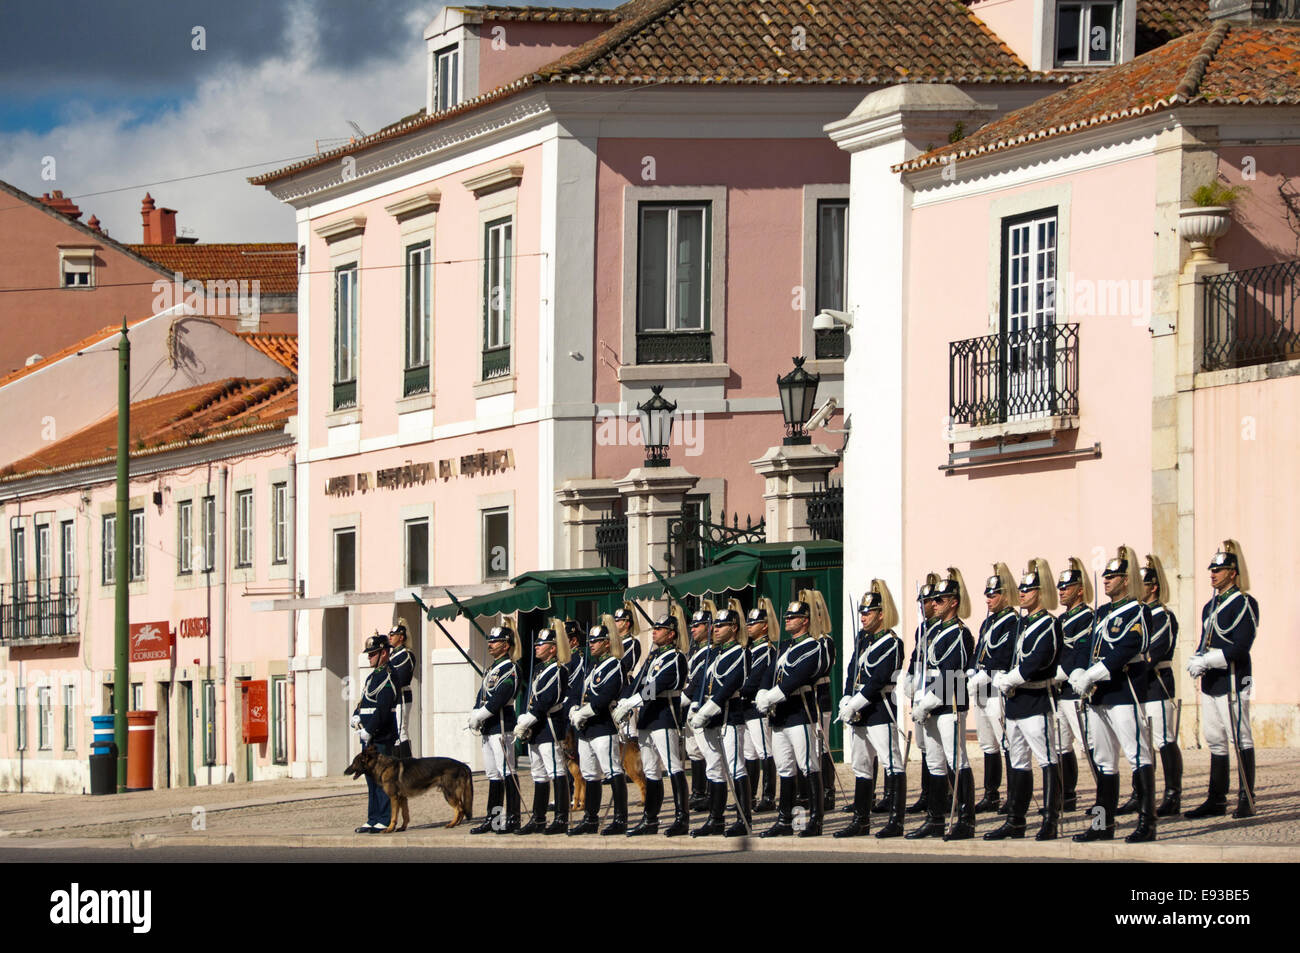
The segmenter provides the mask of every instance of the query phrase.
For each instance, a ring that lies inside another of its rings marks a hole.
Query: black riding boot
[[[535,782],[532,813],[532,817],[528,823],[515,832],[521,835],[540,833],[544,831],[547,824],[547,813],[549,805],[550,787],[549,782]]]
[[[1118,805],[1119,791],[1119,775],[1100,774],[1097,786],[1097,807],[1101,812],[1100,816],[1094,816],[1088,828],[1084,832],[1074,835],[1073,840],[1077,842],[1086,842],[1102,840],[1108,841],[1114,839],[1115,825],[1115,809]]]
[[[725,830],[725,837],[748,836],[752,828],[752,791],[748,775],[734,780],[737,815],[737,820]]]
[[[638,836],[658,833],[658,815],[663,799],[664,789],[662,780],[646,779],[646,796],[643,811],[643,816],[639,824],[627,832],[627,836]]]
[[[917,801],[906,809],[906,814],[913,814],[920,813],[928,810],[928,794],[932,779],[926,764],[924,753],[922,753],[919,793]]]
[[[603,783],[599,781],[587,781],[586,786],[584,813],[583,818],[578,824],[568,830],[568,835],[572,836],[597,833],[599,829],[598,822],[602,797]]]
[[[1232,815],[1235,818],[1245,818],[1255,815],[1255,810],[1252,806],[1255,788],[1255,755],[1253,747],[1240,751],[1242,773],[1245,777],[1246,789],[1239,789],[1238,804]],[[1248,798],[1247,789],[1250,793]]]
[[[1026,829],[1026,812],[1030,797],[1032,781],[1032,772],[1028,770],[1012,769],[1007,776],[1007,803],[1008,809],[1005,821],[1000,827],[983,835],[984,840],[993,841],[1011,838],[1019,839],[1024,837]]]
[[[626,834],[628,829],[627,825],[628,801],[627,780],[625,775],[619,774],[610,779],[613,804],[613,817],[611,823],[601,831],[602,836],[611,835]]]
[[[1159,748],[1164,779],[1164,796],[1156,811],[1156,817],[1178,816],[1181,809],[1181,795],[1183,763],[1180,749],[1176,743],[1169,743]]]
[[[1210,766],[1209,789],[1207,799],[1202,805],[1184,814],[1185,818],[1196,819],[1205,817],[1224,816],[1226,812],[1226,798],[1229,785],[1228,775],[1229,765],[1229,756],[1212,754],[1210,758]]]
[[[709,812],[705,823],[691,832],[692,837],[710,836],[725,833],[725,810],[727,795],[727,788],[725,782],[719,782],[709,781]]]
[[[891,838],[900,836],[904,833],[903,824],[907,808],[906,799],[906,775],[903,771],[898,774],[886,774],[886,788],[890,802],[890,814],[887,822],[875,836],[879,839]]]
[[[972,770],[968,767],[959,771],[957,781],[958,807],[958,821],[944,836],[944,840],[959,840],[973,838],[975,833],[975,814],[974,783]]]
[[[688,783],[684,772],[678,772],[670,775],[670,782],[674,800],[674,821],[664,833],[666,837],[681,836],[689,833]]]
[[[1155,787],[1155,764],[1144,765],[1144,766],[1134,773],[1139,795],[1137,826],[1133,832],[1124,839],[1128,843],[1138,843],[1156,840]]]
[[[836,838],[843,838],[867,835],[869,833],[870,813],[873,806],[874,779],[856,778],[855,783],[855,792],[852,804],[853,814],[851,821],[845,828],[832,834]],[[886,784],[888,788],[888,779]]]
[[[1042,773],[1045,811],[1044,819],[1035,837],[1037,841],[1055,840],[1059,835],[1058,829],[1063,800],[1061,780],[1056,770],[1049,765]]]
[[[945,777],[928,775],[929,781],[926,793],[926,817],[921,826],[905,835],[905,839],[917,839],[935,836],[941,836],[944,832],[944,821],[948,807],[948,783]]]
[[[702,759],[691,761],[691,792],[689,802],[690,810],[695,811],[707,808],[709,801],[709,797],[707,793],[707,783],[705,763]]]
[[[758,835],[763,838],[792,836],[794,832],[792,825],[794,800],[795,796],[795,777],[779,777],[779,793],[777,818],[773,826]]]
[[[555,804],[553,821],[544,829],[544,834],[549,835],[566,834],[568,829],[570,797],[569,790],[569,776],[565,773],[555,778],[553,783]]]
[[[891,776],[886,771],[885,776],[885,784],[878,790],[881,790],[881,796],[871,806],[871,813],[887,813],[891,807],[891,798],[889,786],[889,780]],[[876,762],[873,766],[872,780],[873,784],[873,790],[876,790],[875,785],[879,761],[878,758]]]
[[[504,827],[493,832],[500,834],[513,833],[519,830],[520,824],[520,793],[515,776],[508,776],[504,783],[506,812],[505,823]]]
[[[774,759],[770,757],[762,761],[762,794],[754,809],[755,813],[766,813],[776,809],[776,782],[777,774]]]
[[[750,795],[750,810],[752,815],[755,805],[755,797],[758,790],[758,785],[760,770],[760,762],[756,759],[747,759],[745,763],[746,776],[748,780]]]
[[[820,772],[810,772],[808,779],[810,792],[809,805],[809,820],[803,831],[797,832],[799,837],[810,837],[822,835],[823,815],[823,808],[825,801],[822,776]]]
[[[1077,793],[1076,793],[1079,769],[1077,757],[1072,750],[1062,755],[1060,761],[1063,779],[1062,806],[1063,811],[1071,812],[1077,809]]]
[[[470,830],[470,834],[481,834],[491,832],[497,809],[502,805],[504,790],[504,781],[490,780],[488,787],[488,796],[486,816],[480,824]]]
[[[1127,800],[1115,810],[1117,815],[1124,815],[1136,812],[1139,808],[1140,804],[1140,798],[1138,772],[1136,770],[1131,774],[1132,782],[1131,794]]]
[[[997,811],[1001,803],[1000,789],[1002,778],[1002,755],[984,753],[984,794],[982,799],[974,805],[974,809],[977,814]]]
[[[836,776],[834,763],[828,753],[824,752],[821,757],[821,768],[820,775],[823,781],[823,816],[834,810],[835,803]]]

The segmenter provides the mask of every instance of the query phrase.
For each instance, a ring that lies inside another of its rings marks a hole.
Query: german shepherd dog
[[[577,750],[577,740],[574,732],[571,728],[566,734],[563,747],[572,788],[571,809],[580,811],[585,805],[585,791],[586,783],[581,773]],[[625,776],[639,787],[643,803],[646,796],[646,778],[644,774],[639,745],[636,740],[623,738],[621,744],[621,760]]]
[[[470,768],[457,760],[441,757],[400,759],[377,753],[373,747],[361,750],[344,773],[355,779],[367,774],[381,787],[393,803],[392,819],[384,833],[393,833],[400,812],[403,821],[396,831],[406,831],[409,820],[408,799],[424,793],[431,788],[438,788],[455,813],[447,828],[455,827],[465,818],[473,816],[473,788]]]

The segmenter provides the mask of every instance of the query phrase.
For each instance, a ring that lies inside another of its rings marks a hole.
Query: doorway
[[[170,709],[169,702],[171,686],[169,682],[157,682],[156,687],[156,702],[157,720],[155,736],[155,788],[171,788],[171,752]]]
[[[322,617],[323,635],[322,641],[323,649],[322,667],[325,679],[325,697],[323,734],[325,739],[325,772],[328,776],[339,775],[350,761],[348,720],[360,690],[353,682],[356,676],[353,672],[354,663],[350,650],[350,610],[347,606],[323,609]]]
[[[192,683],[188,681],[178,682],[175,700],[175,721],[177,728],[177,750],[178,786],[195,786],[195,779],[193,748],[193,726],[195,714],[193,710]]]

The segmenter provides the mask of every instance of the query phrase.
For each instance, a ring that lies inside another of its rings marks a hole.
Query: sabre
[[[428,620],[433,622],[443,633],[462,656],[471,666],[481,679],[485,673],[465,651],[447,629],[432,614],[435,610],[428,606],[417,595],[413,595],[414,600],[424,609]]]
[[[744,825],[747,837],[752,836],[752,827],[751,822],[742,806],[736,791],[732,774],[735,766],[724,766],[724,777],[731,797],[736,806],[737,811]],[[730,704],[729,698],[724,706],[722,715],[724,732],[728,726],[727,720]],[[735,750],[740,751],[743,742],[738,738],[735,745]],[[722,744],[723,751],[725,754],[725,743],[720,734],[719,740]]]
[[[1242,750],[1240,744],[1238,719],[1242,712],[1240,695],[1236,689],[1235,662],[1229,662],[1229,684],[1228,688],[1229,714],[1229,721],[1234,747],[1236,751],[1240,790],[1245,792],[1251,812],[1255,813],[1255,799],[1251,786],[1247,784],[1242,759]],[[1232,700],[1235,694],[1237,699],[1236,714],[1232,710]]]

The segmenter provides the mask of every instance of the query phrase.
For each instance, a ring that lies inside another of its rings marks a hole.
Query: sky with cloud
[[[140,242],[140,201],[148,190],[160,206],[178,209],[178,228],[205,241],[293,241],[293,211],[245,178],[287,163],[339,144],[352,134],[350,119],[368,134],[424,106],[425,69],[423,29],[444,4],[409,0],[63,0],[57,3],[0,2],[0,179],[37,196],[59,188],[81,207],[83,223],[94,213],[114,239]],[[583,0],[574,6],[615,6],[614,0]]]

